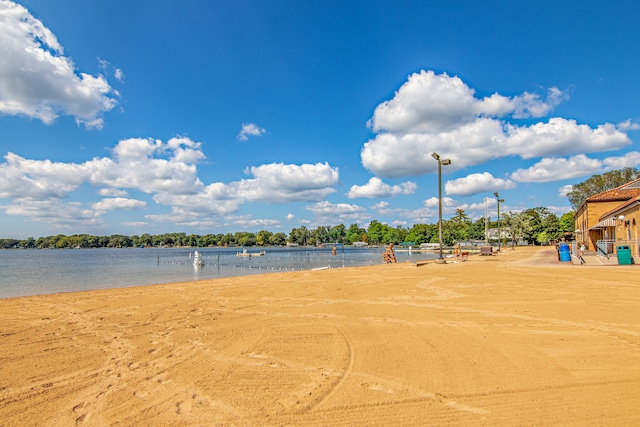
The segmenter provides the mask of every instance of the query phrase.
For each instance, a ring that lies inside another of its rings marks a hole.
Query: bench
[[[493,255],[493,250],[491,246],[485,246],[480,248],[480,255]]]

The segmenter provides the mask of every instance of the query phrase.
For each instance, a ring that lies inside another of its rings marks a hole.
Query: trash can
[[[560,244],[559,249],[559,255],[560,261],[567,262],[567,261],[571,261],[571,257],[570,248],[568,244]]]
[[[623,265],[630,265],[631,263],[631,251],[629,246],[623,245],[621,245],[616,247],[617,256],[618,260],[618,264]]]

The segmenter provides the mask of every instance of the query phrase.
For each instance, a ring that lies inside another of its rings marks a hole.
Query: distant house
[[[579,242],[583,242],[588,249],[594,250],[603,255],[614,253],[616,245],[624,245],[629,246],[634,257],[639,257],[639,236],[637,224],[640,220],[640,178],[618,187],[595,195],[586,199],[577,210],[575,216],[576,238]]]
[[[502,241],[508,241],[509,245],[512,239],[512,235],[511,231],[509,227],[501,227],[500,229],[496,228],[489,228],[487,231],[487,240],[492,241],[498,242],[498,238]]]

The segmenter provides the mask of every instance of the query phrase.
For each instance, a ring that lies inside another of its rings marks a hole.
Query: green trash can
[[[623,265],[629,265],[632,263],[631,260],[631,252],[630,247],[625,245],[621,245],[616,247],[617,256],[618,260],[618,264]]]

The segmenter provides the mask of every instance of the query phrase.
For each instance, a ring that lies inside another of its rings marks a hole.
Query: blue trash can
[[[570,248],[568,244],[561,244],[559,247],[559,255],[560,261],[567,262],[567,261],[571,262],[571,257]]]

